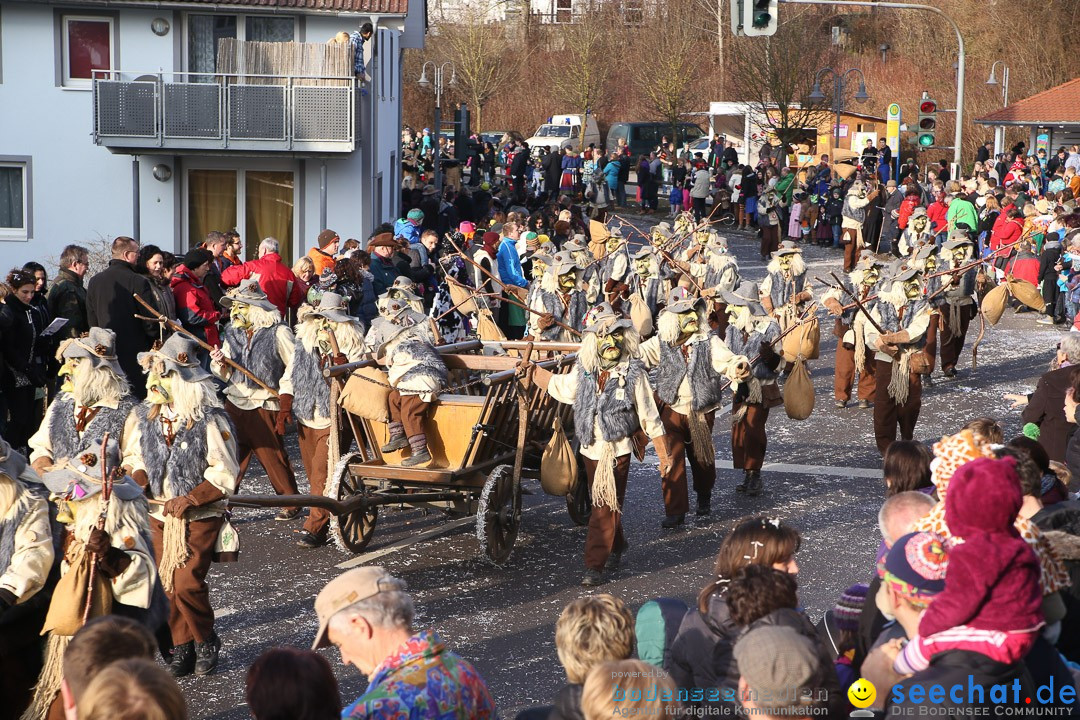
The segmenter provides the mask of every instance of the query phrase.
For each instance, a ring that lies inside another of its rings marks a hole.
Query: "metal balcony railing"
[[[319,152],[352,152],[356,144],[356,87],[352,77],[333,77],[176,73],[161,72],[140,74],[123,71],[98,71],[93,79],[94,143],[119,149],[213,150]]]

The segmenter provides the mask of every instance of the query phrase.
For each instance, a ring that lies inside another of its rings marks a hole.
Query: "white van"
[[[531,151],[541,147],[546,147],[553,151],[569,148],[576,150],[581,150],[581,115],[553,115],[548,122],[540,126],[534,135],[526,140]],[[597,123],[594,115],[588,114],[585,121],[585,132],[584,143],[586,148],[590,144],[600,147],[601,139]]]

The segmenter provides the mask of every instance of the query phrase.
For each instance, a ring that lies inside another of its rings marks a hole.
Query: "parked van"
[[[667,137],[679,147],[687,140],[692,141],[705,136],[704,130],[692,123],[681,123],[676,126],[676,135],[673,139],[671,123],[661,122],[619,122],[611,124],[604,147],[609,152],[617,149],[619,139],[625,140],[633,156],[651,153],[660,143],[663,137]]]
[[[548,122],[540,126],[534,135],[526,140],[531,151],[541,147],[546,147],[553,151],[569,148],[576,150],[581,150],[581,127],[582,123],[580,115],[553,115]],[[586,116],[584,144],[586,148],[590,143],[599,146],[601,141],[599,130],[594,115],[590,114]]]

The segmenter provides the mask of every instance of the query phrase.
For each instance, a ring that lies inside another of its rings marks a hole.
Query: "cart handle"
[[[350,373],[354,370],[366,367],[377,366],[375,360],[369,359],[333,366],[329,366],[323,370],[323,377],[330,378]],[[441,346],[434,348],[441,354],[456,354],[481,349],[484,345],[478,340],[468,340]]]
[[[496,385],[504,383],[513,379],[517,376],[518,368],[510,369],[490,374],[483,379],[484,384],[488,386]],[[546,369],[555,369],[571,363],[576,360],[576,352],[559,358],[555,358],[535,363],[534,366]]]

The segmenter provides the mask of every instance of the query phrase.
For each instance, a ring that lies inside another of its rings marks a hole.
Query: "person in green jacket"
[[[946,218],[949,234],[960,225],[965,225],[967,230],[973,233],[978,226],[978,216],[974,205],[960,195],[948,194],[946,198],[947,207]]]

